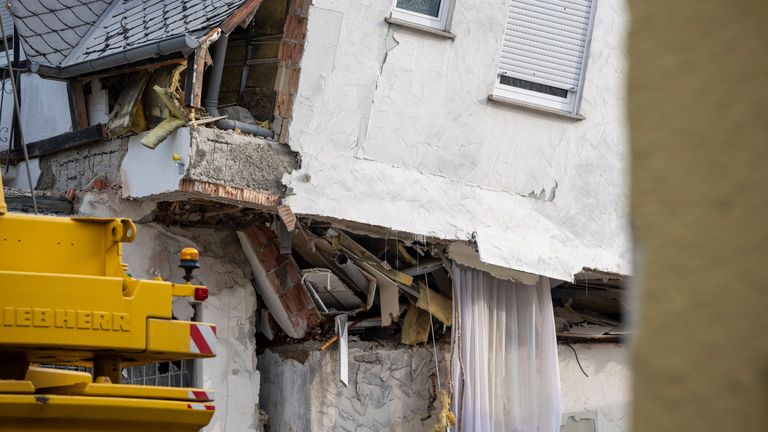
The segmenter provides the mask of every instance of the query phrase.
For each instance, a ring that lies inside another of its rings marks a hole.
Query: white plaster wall
[[[196,273],[197,281],[209,287],[209,297],[203,304],[201,321],[214,323],[217,327],[217,354],[215,358],[202,360],[200,386],[214,390],[216,397],[216,411],[211,422],[203,431],[210,432],[241,431],[257,431],[260,376],[256,366],[255,326],[256,294],[250,280],[250,267],[244,257],[234,231],[222,228],[203,228],[185,229],[164,227],[151,224],[138,224],[135,241],[123,245],[123,258],[131,275],[137,278],[151,278],[158,275],[167,280],[182,282],[183,271],[178,266],[178,254],[183,247],[195,247],[201,252],[200,268]],[[89,192],[82,197],[77,212],[82,215],[100,217],[130,217],[136,220],[148,215],[155,207],[151,201],[122,201],[116,194]],[[194,310],[186,299],[175,299],[172,312],[180,319],[191,319]]]
[[[204,302],[201,321],[214,323],[217,327],[217,357],[202,361],[202,378],[198,384],[216,391],[216,412],[211,422],[204,430],[209,432],[242,431],[258,431],[258,413],[259,373],[256,369],[255,338],[255,327],[256,293],[249,279],[248,267],[232,231],[212,229],[196,229],[186,230],[165,228],[152,224],[142,224],[137,227],[137,237],[133,242],[124,246],[124,259],[134,277],[150,278],[157,274],[169,280],[182,281],[182,271],[177,267],[179,251],[184,247],[197,247],[201,254],[200,269],[196,274],[199,281],[209,287],[210,298]],[[174,314],[181,319],[191,319],[192,308],[183,300],[174,302]]]
[[[562,345],[558,346],[563,414],[593,413],[597,415],[597,432],[624,432],[629,430],[630,376],[630,370],[628,361],[629,349],[625,344],[573,344],[582,366],[589,377],[584,376],[577,363],[573,352],[568,346]]]
[[[30,188],[30,181],[32,188],[35,188],[41,174],[39,157],[34,159],[30,159],[28,163],[24,161],[10,167],[9,168],[7,173],[3,178],[4,187],[6,187],[28,191]],[[29,168],[30,177],[27,176],[27,168]]]
[[[349,347],[349,385],[345,386],[339,379],[338,348],[336,344],[321,352],[317,350],[321,343],[309,343],[297,346],[279,348],[280,354],[268,350],[259,357],[259,369],[261,373],[261,406],[269,417],[270,431],[315,432],[338,431],[373,432],[431,432],[437,419],[438,404],[430,404],[432,381],[430,377],[436,371],[431,347],[409,347],[388,342],[376,343],[351,340]],[[448,346],[439,345],[440,372],[443,388],[449,386],[447,378],[450,369],[447,363]]]
[[[21,108],[21,118],[24,140],[28,143],[58,135],[73,130],[67,85],[67,81],[45,79],[34,73],[23,73],[20,82]]]
[[[13,117],[14,104],[12,99],[13,95],[11,87],[11,80],[6,79],[2,81],[2,86],[0,89],[2,92],[2,103],[0,106],[0,147],[2,150],[6,150],[11,140],[11,129]]]
[[[149,132],[131,136],[128,143],[128,150],[123,160],[120,168],[122,196],[128,198],[144,198],[168,192],[173,192],[179,190],[179,184],[190,162],[190,128],[183,127],[176,130],[155,148],[151,149],[141,144],[141,139]],[[178,156],[180,160],[174,160],[174,156]]]
[[[288,431],[431,431],[434,418],[422,422],[429,400],[428,377],[434,370],[431,351],[424,348],[381,346],[360,342],[350,342],[350,385],[346,388],[338,379],[338,350],[334,347],[319,353],[315,345],[281,347],[282,354],[267,351],[258,358],[261,373],[262,408],[269,414],[271,430]],[[576,363],[573,350],[562,344],[558,348],[563,414],[594,414],[597,420],[597,432],[624,432],[629,430],[630,371],[628,364],[628,347],[622,344],[603,343],[573,345],[589,378],[585,377]],[[440,345],[441,375],[448,370],[448,346]]]
[[[485,262],[567,280],[585,266],[629,274],[629,242],[627,237],[625,175],[626,133],[624,77],[627,65],[624,46],[629,17],[624,0],[598,3],[581,112],[587,120],[574,121],[487,101],[493,87],[508,4],[503,0],[458,0],[450,29],[456,36],[455,41],[384,23],[392,2],[376,0],[316,0],[311,9],[299,90],[290,131],[290,147],[301,153],[302,167],[283,179],[294,194],[286,200],[295,212],[335,217],[448,239],[470,239],[475,232]]]
[[[45,79],[34,73],[23,73],[20,80],[21,94],[19,101],[22,114],[22,125],[25,141],[29,143],[54,136],[72,130],[72,123],[67,86],[65,81]],[[0,107],[0,149],[5,150],[10,142],[10,133],[14,108],[12,85],[10,80],[6,79],[1,82],[3,95]],[[0,66],[4,67],[7,63],[4,53],[0,53]],[[13,52],[9,52],[12,59]],[[24,57],[22,52],[22,61]]]

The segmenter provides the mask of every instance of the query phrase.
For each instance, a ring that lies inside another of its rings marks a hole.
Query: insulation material
[[[264,225],[255,225],[237,232],[243,250],[251,265],[260,292],[274,319],[291,338],[302,338],[308,329],[316,325],[320,320],[319,313],[306,289],[301,283],[301,278],[298,267],[290,255],[281,255],[279,248],[279,244],[276,234],[268,227]]]
[[[187,119],[176,92],[179,82],[181,73],[186,70],[186,65],[182,64],[172,68],[163,69],[155,72],[151,78],[148,85],[152,91],[145,92],[144,105],[152,104],[146,107],[150,121],[149,126],[153,128],[141,141],[147,147],[154,148],[174,131],[183,125]],[[152,123],[159,121],[154,127]]]
[[[460,326],[454,334],[460,337],[453,361],[455,412],[460,415],[458,421],[460,430],[505,432],[524,431],[553,432],[559,430],[562,407],[559,378],[558,356],[554,325],[554,316],[548,278],[542,278],[537,285],[529,285],[496,279],[484,272],[454,265],[455,289]]]
[[[184,125],[184,120],[174,117],[170,117],[166,119],[153,129],[141,139],[141,143],[149,148],[154,149],[158,145],[177,129]]]
[[[127,81],[119,96],[112,113],[108,126],[110,134],[114,137],[124,135],[131,132],[140,132],[144,129],[137,129],[137,124],[144,123],[144,120],[139,120],[134,117],[141,116],[143,119],[143,110],[139,109],[142,104],[142,96],[150,77],[149,71],[139,71],[134,74],[131,79]]]
[[[456,425],[457,421],[455,414],[450,411],[450,397],[447,391],[442,389],[437,393],[441,408],[438,416],[439,422],[433,428],[433,432],[442,432],[448,430],[448,428]]]
[[[423,283],[419,281],[419,294],[417,306],[433,315],[447,326],[452,326],[452,312],[453,305],[451,299],[448,298],[430,289]]]
[[[409,305],[406,312],[401,331],[401,343],[408,345],[415,345],[426,342],[428,340],[430,328],[430,314],[427,312],[419,308],[412,305]]]

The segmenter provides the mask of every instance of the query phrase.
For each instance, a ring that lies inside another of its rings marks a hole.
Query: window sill
[[[523,102],[508,98],[491,94],[488,96],[488,100],[490,101],[521,108],[566,118],[572,120],[580,121],[585,120],[585,116],[581,114],[574,114],[567,112]]]
[[[388,24],[420,31],[434,35],[452,40],[456,38],[455,34],[445,31],[440,30],[427,26],[413,23],[409,21],[404,20],[397,18],[388,17],[384,19]]]

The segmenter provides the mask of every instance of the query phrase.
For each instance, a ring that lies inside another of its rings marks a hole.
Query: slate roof
[[[11,13],[14,15],[18,33],[23,44],[24,51],[28,59],[37,63],[53,66],[61,65],[74,48],[78,45],[101,15],[109,5],[109,0],[16,0],[12,2]]]
[[[159,42],[186,35],[197,38],[222,22],[246,0],[13,0],[11,9],[27,58],[32,62],[55,68],[63,68],[120,53],[130,49],[153,45]]]

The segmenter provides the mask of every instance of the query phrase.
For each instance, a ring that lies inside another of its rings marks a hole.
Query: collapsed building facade
[[[3,20],[10,63],[4,61],[1,137],[8,204],[20,210],[96,216],[128,216],[140,224],[137,239],[126,247],[125,258],[132,275],[180,280],[175,255],[189,245],[203,252],[198,280],[210,287],[210,299],[202,306],[184,301],[174,304],[174,316],[217,323],[220,352],[214,360],[124,372],[127,382],[208,386],[216,389],[217,412],[208,430],[444,430],[453,414],[463,430],[500,430],[503,423],[521,430],[625,430],[628,384],[622,308],[630,258],[625,193],[624,42],[628,19],[624,3],[510,1],[491,5],[475,0],[348,2],[332,0],[14,0]],[[18,88],[19,110],[14,109],[12,87]]]

